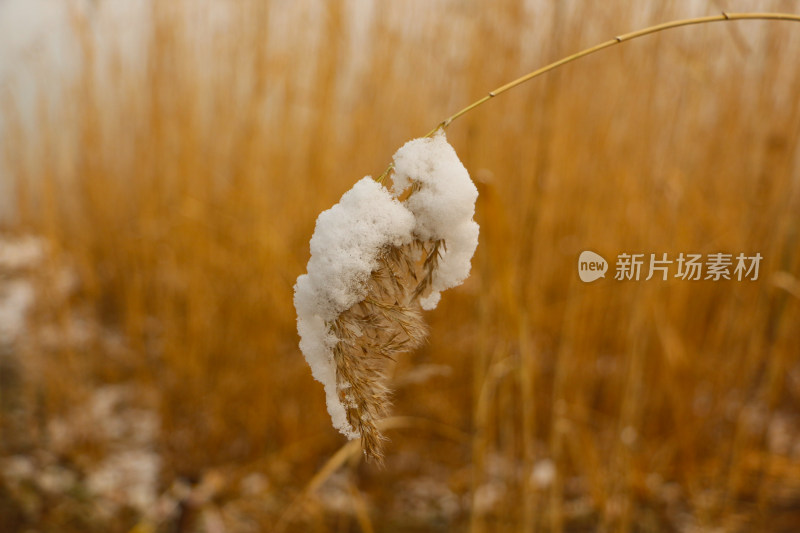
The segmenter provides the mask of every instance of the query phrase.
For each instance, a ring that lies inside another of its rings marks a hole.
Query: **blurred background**
[[[316,217],[362,176],[381,174],[397,148],[495,87],[558,58],[625,32],[673,19],[735,11],[798,11],[794,1],[570,1],[342,0],[92,1],[4,0],[0,10],[0,530],[12,532],[237,532],[798,531],[800,517],[800,23],[744,21],[680,28],[613,47],[512,90],[451,124],[447,135],[479,188],[480,243],[469,279],[426,315],[431,327],[428,345],[400,359],[392,381],[395,395],[384,469],[367,463],[331,426],[322,391],[299,352],[292,298],[294,279],[304,271]],[[763,255],[756,281],[613,280],[614,259],[621,253],[720,253]],[[594,250],[612,263],[605,279],[583,284],[575,268],[582,250]]]

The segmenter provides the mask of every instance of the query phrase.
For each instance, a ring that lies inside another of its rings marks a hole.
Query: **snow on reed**
[[[438,267],[434,274],[430,295],[420,300],[423,309],[429,310],[435,308],[440,298],[440,291],[460,285],[469,275],[472,257],[478,244],[479,227],[473,219],[478,192],[468,173],[444,135],[440,133],[431,138],[420,138],[407,142],[394,156],[393,193],[398,196],[415,183],[418,189],[405,202],[409,210],[414,214],[416,222],[414,232],[417,237],[426,241],[444,240],[446,246],[442,252]]]
[[[298,315],[298,331],[301,337],[300,346],[311,368],[313,376],[325,386],[328,409],[335,427],[351,439],[360,434],[347,422],[344,407],[337,397],[335,365],[332,356],[332,350],[338,340],[330,330],[330,324],[343,312],[366,296],[366,282],[378,265],[378,254],[384,246],[404,244],[409,241],[414,222],[413,216],[380,184],[367,177],[356,183],[352,189],[344,194],[339,203],[319,215],[310,244],[312,254],[307,266],[308,273],[299,277],[295,289],[295,305]]]
[[[360,437],[366,457],[380,460],[382,436],[376,423],[388,413],[389,397],[387,370],[395,355],[414,349],[425,339],[426,329],[419,310],[435,308],[442,290],[459,285],[469,275],[470,261],[478,242],[478,225],[472,220],[478,191],[442,132],[431,138],[416,139],[407,143],[394,156],[394,185],[391,192],[368,177],[357,182],[335,206],[319,215],[310,245],[311,253],[306,274],[300,276],[295,286],[295,299],[301,348],[316,380],[324,384],[328,409],[334,426],[350,439]]]

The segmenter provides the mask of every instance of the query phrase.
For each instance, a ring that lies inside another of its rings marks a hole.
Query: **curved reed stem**
[[[717,15],[676,20],[651,26],[631,32],[619,35],[613,38],[563,58],[531,72],[493,90],[483,97],[465,107],[441,122],[424,137],[430,137],[440,130],[446,129],[453,121],[499,95],[530,80],[583,57],[590,55],[620,43],[674,28],[692,25],[735,20],[782,20],[800,22],[800,14],[780,13],[731,13],[723,12]],[[394,168],[390,165],[375,181],[382,182]]]

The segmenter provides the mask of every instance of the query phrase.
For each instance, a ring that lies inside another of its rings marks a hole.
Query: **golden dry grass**
[[[459,120],[447,135],[481,190],[476,214],[482,233],[471,278],[424,318],[430,323],[430,343],[400,360],[393,379],[395,423],[389,425],[385,470],[363,465],[331,427],[320,383],[314,382],[297,346],[291,285],[304,268],[315,217],[363,175],[381,173],[396,148],[494,86],[578,49],[644,25],[697,14],[679,2],[575,4],[533,2],[375,4],[359,45],[353,45],[353,9],[343,2],[285,4],[254,1],[225,3],[212,22],[191,2],[158,3],[151,11],[140,62],[114,48],[113,34],[90,11],[72,10],[82,63],[74,84],[55,88],[43,73],[41,91],[57,91],[58,105],[41,104],[34,119],[17,116],[18,130],[5,147],[16,182],[18,216],[8,231],[40,235],[51,243],[31,332],[18,350],[26,360],[19,394],[23,421],[2,414],[2,456],[47,449],[47,421],[65,414],[103,384],[135,383],[137,403],[158,413],[159,490],[181,504],[161,521],[145,521],[132,509],[111,519],[94,517],[91,499],[73,494],[27,508],[0,479],[0,525],[55,531],[212,531],[221,522],[231,531],[706,531],[789,531],[800,519],[800,303],[797,290],[800,273],[800,69],[796,65],[800,24],[745,22],[679,29],[607,50],[503,95]],[[589,248],[612,260],[620,253],[762,253],[759,281],[658,281],[581,283],[575,270],[578,254]],[[89,436],[56,451],[59,463],[89,471],[105,450]],[[77,290],[61,297],[53,274],[67,266],[76,274]],[[253,472],[267,479],[256,491],[243,488]],[[789,10],[792,4],[762,1],[759,10]],[[118,334],[120,349],[110,350],[104,331]],[[75,334],[75,322],[95,328],[89,337]],[[17,107],[11,99],[4,115],[13,122]]]

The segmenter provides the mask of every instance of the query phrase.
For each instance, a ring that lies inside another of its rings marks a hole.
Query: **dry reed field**
[[[363,460],[358,440],[348,441],[332,427],[323,391],[300,352],[292,288],[306,267],[316,217],[362,177],[382,174],[397,149],[491,89],[545,64],[628,31],[675,19],[739,11],[799,12],[792,1],[423,1],[383,2],[366,0],[106,2],[63,2],[63,42],[57,55],[35,48],[15,57],[20,75],[2,84],[2,220],[0,246],[0,531],[17,532],[585,532],[790,532],[800,530],[800,63],[800,22],[732,21],[679,28],[621,44],[552,71],[468,113],[448,127],[447,137],[478,188],[479,243],[467,282],[443,294],[437,309],[423,313],[428,339],[388,368],[392,407],[378,427],[386,437],[383,467]],[[674,273],[635,280],[614,279],[621,254],[678,258],[681,254],[762,256],[757,279],[680,279]],[[578,256],[587,249],[609,260],[605,278],[586,284],[578,277]]]

